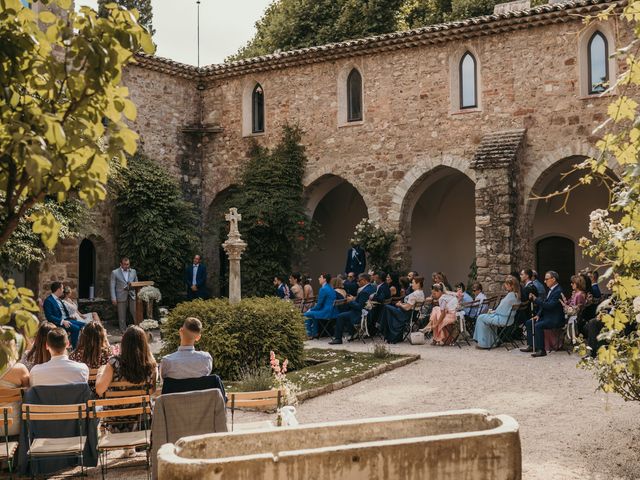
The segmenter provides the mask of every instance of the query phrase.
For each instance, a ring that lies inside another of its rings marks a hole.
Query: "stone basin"
[[[521,478],[521,449],[518,424],[512,417],[504,415],[490,415],[487,411],[474,409],[437,413],[417,414],[311,424],[262,430],[207,434],[182,438],[175,444],[164,444],[158,452],[159,480],[197,479],[202,480],[277,480],[294,479],[325,480],[329,479],[374,480],[393,479],[516,480]]]

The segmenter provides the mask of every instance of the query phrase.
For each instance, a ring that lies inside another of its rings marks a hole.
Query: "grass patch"
[[[336,350],[312,348],[305,350],[306,367],[288,373],[287,378],[299,387],[299,392],[331,384],[338,381],[349,378],[372,369],[378,366],[386,364],[406,356],[389,353],[382,358],[377,357],[373,352],[351,352],[343,350]],[[225,382],[225,388],[231,391],[240,391],[239,382]]]

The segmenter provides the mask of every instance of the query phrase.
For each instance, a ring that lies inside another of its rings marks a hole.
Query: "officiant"
[[[123,334],[127,327],[127,312],[131,313],[132,323],[135,323],[136,313],[136,301],[134,289],[130,287],[130,283],[138,281],[136,270],[130,267],[130,260],[126,257],[121,257],[120,266],[111,272],[110,287],[110,292],[112,304],[117,307],[117,313],[120,330]]]

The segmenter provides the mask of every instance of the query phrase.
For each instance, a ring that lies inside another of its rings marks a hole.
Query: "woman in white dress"
[[[72,291],[69,287],[65,285],[63,290],[63,294],[62,301],[67,309],[71,318],[87,323],[93,320],[100,322],[100,318],[96,312],[91,312],[84,314],[80,313],[78,309],[78,305],[71,299]]]

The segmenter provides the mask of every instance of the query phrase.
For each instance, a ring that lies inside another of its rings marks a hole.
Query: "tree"
[[[612,200],[607,210],[595,210],[590,217],[590,239],[583,238],[580,242],[597,266],[606,269],[605,277],[612,292],[610,303],[611,309],[605,309],[600,315],[604,327],[599,337],[604,344],[599,348],[597,360],[584,359],[582,365],[595,371],[601,390],[620,394],[626,400],[640,401],[640,162],[640,115],[638,102],[632,98],[640,85],[640,59],[637,48],[631,48],[640,39],[640,0],[632,0],[624,7],[621,16],[623,21],[631,22],[629,30],[634,36],[633,42],[616,52],[616,60],[625,60],[626,68],[607,90],[618,94],[608,109],[608,119],[601,127],[609,130],[597,144],[602,153],[599,158],[586,160],[583,165],[592,170],[580,180],[582,184],[591,183],[596,176],[606,175],[607,158],[615,159],[619,167],[619,178],[612,190]],[[615,10],[616,4],[598,15],[598,19],[605,19],[617,14]],[[586,350],[583,344],[581,350],[584,355]]]
[[[397,27],[399,8],[405,0],[280,0],[269,5],[261,19],[256,22],[256,35],[237,54],[229,57],[229,61],[269,54],[279,50],[289,50],[374,35],[394,31]]]
[[[36,11],[24,7],[20,0],[5,0],[0,3],[0,143],[0,247],[6,244],[29,212],[33,228],[47,248],[53,248],[57,241],[61,225],[50,208],[36,208],[51,196],[61,203],[72,196],[76,196],[89,206],[104,198],[110,159],[116,157],[124,161],[124,152],[134,154],[137,135],[127,127],[121,116],[133,121],[136,110],[121,82],[123,66],[132,61],[136,51],[153,52],[153,45],[147,32],[137,24],[136,14],[111,7],[107,18],[98,18],[97,13],[85,6],[74,12],[71,0],[41,1],[42,6],[53,5],[56,9]],[[32,313],[39,311],[31,291],[15,288],[13,281],[0,279],[0,325],[12,324],[29,336],[38,324]],[[17,353],[14,342],[15,330],[2,327],[0,333],[0,373]],[[105,116],[109,121],[106,126],[102,123]]]
[[[186,263],[191,261],[198,248],[197,226],[198,221],[194,205],[184,200],[179,186],[169,173],[143,154],[137,154],[128,162],[128,168],[121,170],[116,189],[117,233],[118,254],[129,257],[139,273],[139,277],[154,281],[165,299],[172,304],[180,293],[184,292],[183,274]]]
[[[107,5],[113,4],[114,2],[128,10],[137,10],[139,16],[138,23],[148,31],[152,36],[156,33],[153,27],[153,14],[151,0],[98,0],[98,12],[99,16],[107,18],[108,14],[108,10]]]
[[[271,151],[256,144],[253,145],[248,163],[243,167],[241,187],[226,202],[226,207],[237,207],[242,219],[238,227],[248,246],[242,257],[242,278],[243,294],[253,296],[274,295],[273,280],[274,276],[280,274],[290,274],[293,261],[298,264],[303,260],[303,256],[313,247],[316,231],[305,212],[303,197],[303,178],[306,161],[305,148],[301,145],[302,131],[298,127],[286,125],[283,129],[282,136],[276,147]],[[220,238],[225,238],[228,230],[224,225]]]

